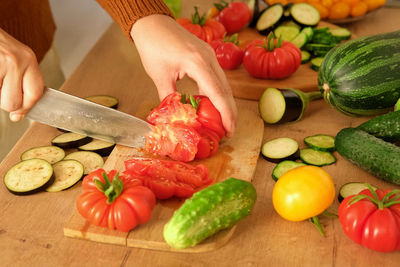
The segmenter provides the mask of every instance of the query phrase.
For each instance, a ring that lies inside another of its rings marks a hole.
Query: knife
[[[27,115],[27,117],[38,122],[69,131],[89,136],[96,139],[119,144],[131,147],[142,147],[145,142],[145,135],[151,131],[151,125],[143,120],[122,112],[57,90],[49,88],[46,88],[42,97],[30,111]]]

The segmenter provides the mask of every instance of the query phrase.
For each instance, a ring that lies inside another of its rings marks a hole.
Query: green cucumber
[[[336,160],[335,156],[330,152],[326,151],[321,151],[310,148],[302,148],[304,149],[300,149],[300,159],[305,163],[310,165],[319,166],[324,166],[333,164],[337,161]]]
[[[382,139],[389,142],[395,142],[400,141],[400,110],[398,111],[389,112],[385,114],[377,116],[361,124],[357,128],[367,132],[373,135],[378,138]]]
[[[362,130],[354,128],[344,128],[336,135],[335,142],[335,146],[340,155],[347,159],[351,162],[377,177],[386,181],[396,184],[400,184],[400,148],[395,145],[378,138]]]
[[[306,166],[306,164],[302,162],[300,162],[289,160],[285,160],[280,162],[274,167],[274,168],[272,172],[272,177],[274,181],[277,181],[283,174],[292,169],[301,166]]]
[[[334,137],[332,136],[327,135],[323,134],[315,134],[317,135],[309,136],[305,137],[303,141],[307,145],[314,150],[325,151],[331,152],[335,150],[334,141]]]
[[[249,182],[234,178],[230,178],[226,180],[215,184],[195,193],[191,198],[186,200],[182,206],[175,212],[169,222],[165,225],[163,234],[166,242],[172,247],[178,249],[182,249],[194,246],[208,237],[223,229],[232,227],[240,220],[249,215],[253,208],[257,197],[256,191],[253,185]]]
[[[318,84],[319,88],[324,95],[324,99],[335,108],[346,115],[357,116],[375,115],[387,112],[393,110],[393,107],[400,96],[400,77],[397,70],[400,66],[400,31],[374,35],[363,37],[348,41],[343,44],[337,46],[328,52],[325,57],[318,74]]]

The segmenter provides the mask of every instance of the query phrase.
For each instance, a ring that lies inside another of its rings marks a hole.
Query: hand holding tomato
[[[219,63],[223,69],[234,69],[242,64],[244,52],[238,45],[237,34],[235,34],[228,38],[224,37],[223,39],[213,40],[211,43],[211,45],[215,51],[217,59]]]
[[[78,211],[86,220],[95,225],[112,229],[116,229],[123,232],[127,232],[134,228],[139,224],[143,224],[150,219],[152,210],[156,202],[155,194],[146,187],[142,186],[142,182],[137,179],[127,179],[123,176],[119,176],[117,172],[113,170],[107,173],[100,168],[85,176],[82,183],[83,192],[78,198],[76,204]]]
[[[274,39],[272,34],[268,37],[267,41],[258,39],[253,41],[246,47],[243,62],[245,68],[249,74],[257,78],[270,79],[283,79],[293,74],[299,67],[301,63],[301,53],[300,49],[290,42],[282,41],[282,38]]]
[[[371,187],[362,191],[358,194],[345,198],[339,206],[339,219],[343,230],[346,235],[355,242],[372,250],[383,252],[388,252],[400,250],[400,190],[374,190]]]

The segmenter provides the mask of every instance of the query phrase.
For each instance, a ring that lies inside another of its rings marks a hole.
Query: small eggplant
[[[300,120],[303,116],[304,112],[308,105],[309,101],[322,98],[322,94],[318,91],[305,93],[299,90],[295,89],[287,89],[267,88],[263,93],[260,98],[259,103],[259,111],[262,118],[266,123],[270,124],[292,122]]]
[[[256,25],[256,29],[259,33],[263,35],[267,35],[277,27],[284,19],[284,8],[282,4],[278,3],[275,4],[270,6],[263,10],[260,14],[257,20]]]

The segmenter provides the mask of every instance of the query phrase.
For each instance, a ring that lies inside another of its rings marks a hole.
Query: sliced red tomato
[[[141,158],[137,157],[125,161],[125,166],[126,170],[124,173],[128,175],[133,179],[138,179],[142,181],[144,185],[150,188],[155,194],[158,199],[166,199],[173,196],[182,197],[190,197],[198,189],[211,183],[213,179],[209,177],[209,171],[203,164],[192,165],[181,162],[166,160],[147,158]]]
[[[223,125],[221,116],[219,112],[212,103],[210,99],[208,97],[200,95],[195,95],[194,97],[197,102],[198,102],[197,113],[197,119],[204,127],[209,129],[217,133],[220,139],[224,137],[226,133],[225,129]]]
[[[201,137],[199,142],[198,145],[198,151],[196,155],[197,160],[198,159],[203,159],[212,156],[217,152],[219,145],[219,141],[220,139],[218,135],[213,131],[206,128],[202,128],[198,130],[198,131]]]

